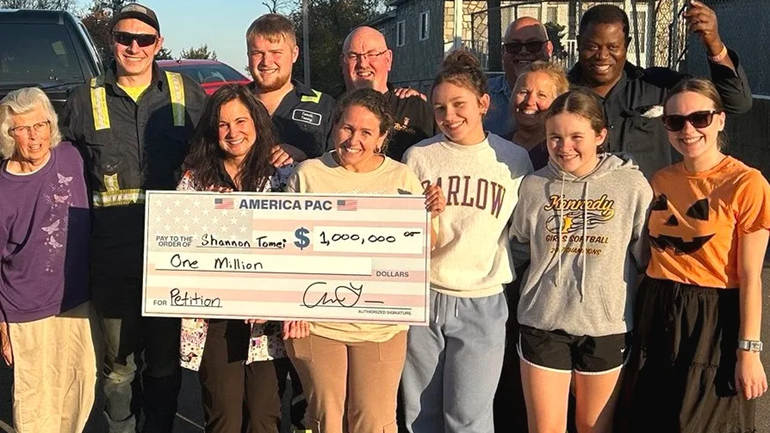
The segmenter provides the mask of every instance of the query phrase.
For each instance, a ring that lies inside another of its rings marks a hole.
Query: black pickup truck
[[[94,44],[88,32],[81,22],[67,12],[42,10],[0,10],[0,99],[13,90],[25,87],[38,87],[44,90],[59,113],[70,91],[79,85],[85,83],[103,71],[102,63]]]

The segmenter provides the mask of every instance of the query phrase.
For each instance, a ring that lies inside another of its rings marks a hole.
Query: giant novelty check
[[[166,317],[293,319],[328,321],[409,324],[427,324],[429,307],[429,219],[422,196],[354,196],[275,193],[248,193],[170,192],[148,191],[146,198],[143,305],[143,315]]]

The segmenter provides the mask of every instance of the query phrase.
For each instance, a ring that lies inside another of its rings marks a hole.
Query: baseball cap
[[[160,26],[155,12],[146,6],[136,3],[129,3],[113,15],[110,27],[111,30],[120,20],[131,18],[137,19],[149,25],[158,31],[160,35]]]

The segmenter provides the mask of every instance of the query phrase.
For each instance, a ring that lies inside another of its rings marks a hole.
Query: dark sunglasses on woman
[[[541,51],[542,48],[546,41],[531,41],[526,43],[518,42],[511,42],[503,44],[506,52],[509,54],[519,54],[523,46],[531,54],[535,54]]]
[[[116,32],[118,31],[112,33],[114,41],[120,44],[126,46],[130,46],[134,40],[139,47],[147,47],[152,45],[156,43],[158,36],[151,34],[136,34],[125,32]]]
[[[685,115],[665,115],[661,118],[667,130],[674,132],[682,130],[685,126],[685,122],[689,122],[694,128],[705,128],[711,125],[714,115],[721,113],[721,111],[715,110],[710,110],[706,111],[698,111]]]

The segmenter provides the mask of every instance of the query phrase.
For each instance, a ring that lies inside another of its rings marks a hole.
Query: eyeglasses
[[[151,34],[136,34],[125,32],[113,32],[112,34],[115,42],[122,45],[126,46],[130,46],[134,40],[139,47],[147,47],[152,45],[156,43],[158,36]]]
[[[369,52],[361,54],[352,52],[349,52],[343,55],[344,60],[348,63],[354,63],[362,59],[366,59],[366,61],[370,63],[380,59],[378,58],[388,51],[386,50],[379,52]]]
[[[711,125],[714,115],[723,112],[718,110],[711,110],[707,111],[697,111],[686,115],[665,115],[661,118],[667,130],[674,132],[682,130],[685,126],[685,122],[689,122],[694,128],[705,128]]]
[[[26,125],[14,127],[9,129],[10,134],[16,137],[28,136],[33,129],[37,133],[42,131],[46,126],[50,126],[50,121],[47,120],[36,123],[32,125]]]
[[[526,48],[527,52],[534,54],[539,53],[542,49],[546,41],[531,41],[526,43],[518,42],[511,42],[503,44],[505,51],[509,54],[520,54],[522,47]]]

